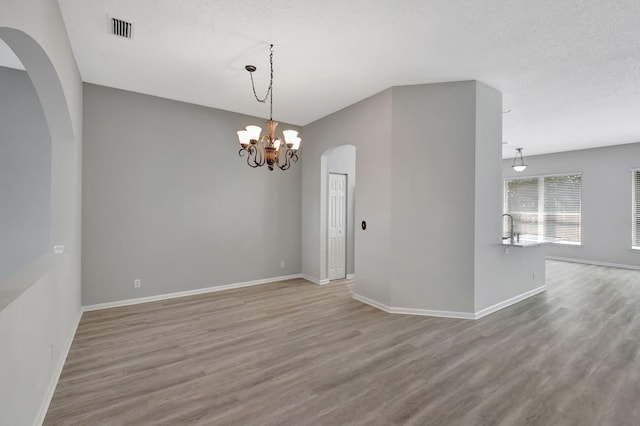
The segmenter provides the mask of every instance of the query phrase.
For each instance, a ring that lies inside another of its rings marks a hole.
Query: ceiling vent
[[[115,18],[110,18],[110,29],[112,34],[125,38],[130,39],[132,38],[133,24],[130,22]]]

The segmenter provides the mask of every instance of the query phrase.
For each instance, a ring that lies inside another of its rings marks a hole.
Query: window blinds
[[[512,215],[514,220],[514,229],[522,234],[530,234],[535,235],[539,234],[539,185],[538,178],[527,178],[525,179],[512,179],[506,181],[506,189],[507,207],[506,212]],[[505,237],[509,231],[506,229]]]
[[[544,192],[544,235],[548,237],[557,238],[563,241],[577,242],[581,242],[581,228],[580,224],[581,220],[581,176],[574,175],[572,176],[553,176],[543,178]]]
[[[632,212],[633,217],[632,220],[632,244],[633,248],[640,249],[640,170],[636,170],[632,172],[632,180],[633,192],[632,197],[633,201]]]
[[[581,240],[581,175],[562,175],[556,176],[535,177],[518,179],[505,179],[505,211],[513,216],[516,231],[528,237],[557,239],[561,242],[579,244]]]

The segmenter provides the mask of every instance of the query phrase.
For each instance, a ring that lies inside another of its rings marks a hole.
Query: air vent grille
[[[111,18],[110,29],[111,27],[111,33],[118,36],[130,39],[132,38],[133,24],[129,22],[119,19],[115,18]]]

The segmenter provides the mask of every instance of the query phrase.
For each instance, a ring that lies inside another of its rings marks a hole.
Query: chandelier
[[[253,168],[261,167],[266,163],[270,171],[275,164],[280,170],[286,170],[290,168],[292,163],[298,160],[297,151],[300,145],[301,140],[296,130],[283,130],[284,140],[274,135],[278,122],[272,120],[273,104],[273,44],[270,44],[270,83],[264,98],[259,98],[256,92],[253,75],[257,68],[252,65],[246,65],[245,69],[250,73],[253,92],[255,98],[258,102],[265,103],[269,98],[270,110],[270,118],[266,122],[266,135],[261,135],[262,129],[258,126],[252,125],[246,126],[245,130],[241,130],[237,132],[240,144],[239,157],[247,156],[247,164]]]

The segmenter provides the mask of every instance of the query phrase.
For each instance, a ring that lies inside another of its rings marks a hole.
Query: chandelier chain
[[[255,98],[258,102],[265,103],[268,97],[270,101],[270,120],[272,120],[273,102],[273,74],[274,76],[273,69],[273,43],[270,46],[270,83],[264,98],[260,98],[257,94],[253,77],[253,72],[250,72],[252,86],[253,92]]]

